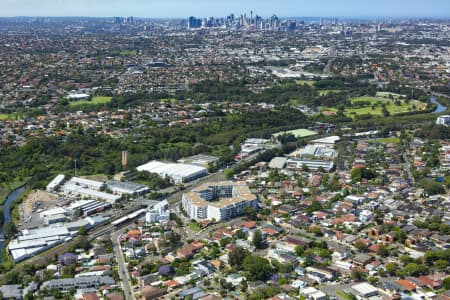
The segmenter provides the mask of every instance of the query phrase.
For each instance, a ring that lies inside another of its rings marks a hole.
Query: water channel
[[[2,207],[3,208],[3,212],[4,224],[3,226],[11,222],[11,205],[24,191],[26,187],[24,186],[23,186],[19,188],[10,193],[7,197]],[[4,251],[3,250],[4,244],[3,232],[3,228],[2,226],[0,233],[0,251]],[[0,263],[1,261],[1,252],[0,253]]]

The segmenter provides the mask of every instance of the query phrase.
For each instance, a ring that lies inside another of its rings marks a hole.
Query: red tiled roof
[[[164,282],[163,285],[169,287],[175,287],[179,285],[179,283],[175,280],[171,280]]]
[[[407,289],[407,290],[412,291],[416,289],[416,285],[414,285],[411,281],[402,279],[401,280],[397,280],[396,283],[402,286]]]

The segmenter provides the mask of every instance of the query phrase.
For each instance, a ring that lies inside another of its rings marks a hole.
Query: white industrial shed
[[[178,163],[165,163],[157,161],[151,161],[146,164],[137,167],[137,171],[145,171],[159,175],[161,177],[168,177],[172,179],[176,184],[181,184],[181,183],[190,181],[206,176],[208,173],[207,169],[203,167],[195,165]]]
[[[59,174],[47,185],[46,190],[49,192],[54,192],[60,185],[64,180],[65,179],[65,175],[61,174]]]

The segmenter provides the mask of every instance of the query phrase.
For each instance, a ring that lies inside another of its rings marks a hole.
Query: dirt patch
[[[20,217],[20,222],[22,223],[30,217],[32,213],[39,209],[48,209],[56,206],[58,202],[58,196],[49,193],[43,190],[32,190],[27,196],[25,200],[21,203],[19,207]]]

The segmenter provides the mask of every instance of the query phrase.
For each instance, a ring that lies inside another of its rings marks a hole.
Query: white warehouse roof
[[[105,183],[101,182],[92,180],[78,177],[72,177],[70,180],[71,183],[74,184],[85,186],[92,187],[99,189],[103,187]]]
[[[50,192],[54,190],[57,187],[64,181],[65,177],[65,175],[61,174],[59,174],[47,185],[46,190]]]
[[[186,164],[178,163],[165,163],[156,161],[152,161],[148,163],[137,167],[137,171],[146,171],[151,173],[155,173],[162,177],[166,177],[167,176],[171,178],[175,181],[184,181],[194,177],[199,177],[207,174],[207,169],[203,167],[195,165]]]
[[[362,296],[364,297],[372,295],[376,295],[378,292],[377,288],[376,288],[370,284],[365,282],[351,286],[353,287],[352,288]]]

